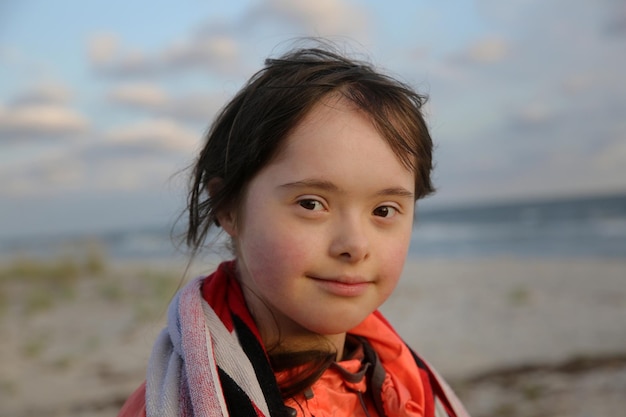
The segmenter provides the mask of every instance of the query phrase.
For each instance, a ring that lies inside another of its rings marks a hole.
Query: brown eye
[[[373,214],[376,216],[387,218],[393,217],[397,212],[397,211],[398,210],[393,207],[389,206],[381,206],[374,209]]]
[[[302,207],[307,210],[314,211],[323,209],[323,207],[322,203],[316,200],[312,199],[304,199],[297,202]]]

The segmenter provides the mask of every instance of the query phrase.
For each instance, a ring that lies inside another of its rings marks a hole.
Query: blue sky
[[[620,0],[539,0],[353,1],[341,0],[295,1],[281,0],[226,2],[193,0],[155,1],[6,0],[0,3],[0,233],[7,236],[76,232],[171,223],[184,206],[186,178],[180,171],[191,163],[215,111],[261,66],[264,58],[281,52],[296,36],[317,35],[331,38],[431,96],[426,114],[437,146],[435,180],[440,191],[425,203],[435,205],[549,196],[626,191],[626,4]]]

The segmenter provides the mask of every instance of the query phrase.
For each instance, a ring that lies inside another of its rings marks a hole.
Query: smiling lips
[[[315,281],[318,286],[325,291],[334,295],[344,297],[355,297],[363,294],[367,290],[369,286],[373,284],[372,282],[360,277],[348,277],[350,276],[334,278],[321,278],[310,276],[310,278]]]

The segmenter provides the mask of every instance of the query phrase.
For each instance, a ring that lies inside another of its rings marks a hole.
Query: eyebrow
[[[329,181],[312,179],[306,179],[308,180],[297,181],[283,184],[278,187],[287,189],[296,188],[310,188],[341,193],[342,191],[337,185]],[[389,187],[376,192],[376,196],[394,196],[404,198],[409,198],[414,199],[414,193],[403,187]]]
[[[280,188],[288,188],[286,189],[295,188],[311,188],[323,190],[328,191],[340,192],[341,191],[338,186],[333,183],[329,181],[311,179],[306,180],[298,181],[287,183],[280,185]]]
[[[392,196],[415,199],[414,198],[414,193],[402,187],[390,187],[392,188],[387,188],[379,191],[379,192],[375,193],[380,196]]]

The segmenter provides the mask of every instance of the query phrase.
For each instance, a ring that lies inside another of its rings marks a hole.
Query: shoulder
[[[117,417],[145,417],[146,415],[145,392],[146,394],[146,384],[144,381],[133,393],[126,401],[119,413]]]

